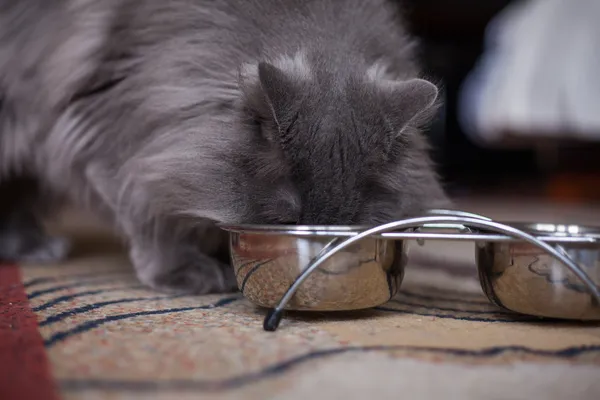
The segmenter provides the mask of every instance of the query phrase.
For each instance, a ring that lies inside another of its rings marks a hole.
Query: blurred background
[[[427,75],[443,86],[445,105],[429,132],[433,146],[433,156],[452,196],[460,198],[493,198],[518,204],[557,204],[567,207],[600,204],[600,113],[596,112],[600,99],[600,28],[597,23],[600,12],[600,0],[537,0],[519,1],[497,0],[402,0],[407,12],[411,30],[422,39],[420,57]]]

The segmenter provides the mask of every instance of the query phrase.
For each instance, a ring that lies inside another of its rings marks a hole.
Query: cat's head
[[[295,57],[244,65],[240,72],[240,85],[245,97],[245,112],[255,122],[257,150],[252,155],[255,159],[245,163],[245,171],[256,184],[256,192],[248,198],[248,221],[268,223],[319,224],[370,224],[381,223],[445,204],[446,198],[428,156],[426,142],[416,128],[431,117],[439,92],[434,84],[422,79],[390,80],[379,65],[363,68],[352,66],[341,72],[326,61],[310,60],[299,52]]]

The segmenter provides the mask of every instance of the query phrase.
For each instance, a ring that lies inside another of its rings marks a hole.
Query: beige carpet
[[[5,266],[0,292],[8,293],[0,303],[0,351],[0,400],[34,399],[306,399],[318,395],[328,399],[533,399],[600,399],[600,324],[551,323],[512,314],[493,307],[483,295],[476,277],[472,244],[427,243],[424,248],[415,248],[400,295],[377,310],[344,314],[288,315],[276,333],[262,331],[263,312],[238,295],[172,297],[143,288],[137,281],[121,248],[110,236],[80,218],[69,217],[67,228],[77,237],[76,251],[71,260],[59,266]],[[600,223],[594,208],[562,208],[505,202],[493,204],[479,201],[462,203],[464,208],[496,218]],[[9,282],[10,268],[20,272],[19,282]],[[24,322],[32,311],[38,326]],[[27,349],[37,345],[40,350],[27,357]],[[1,362],[10,360],[22,364],[9,367]],[[24,290],[28,298],[20,302],[18,292]],[[45,372],[34,366],[46,365]]]

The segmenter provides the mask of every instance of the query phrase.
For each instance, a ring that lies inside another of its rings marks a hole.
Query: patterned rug
[[[275,334],[262,330],[263,312],[237,294],[204,296],[169,296],[146,289],[138,283],[121,247],[105,231],[71,216],[66,227],[77,239],[72,259],[57,266],[0,266],[0,400],[89,399],[302,399],[318,395],[326,398],[363,399],[376,394],[379,399],[441,399],[600,399],[600,325],[546,322],[498,310],[486,300],[477,281],[472,244],[427,243],[425,247],[414,249],[401,293],[389,303],[371,311],[331,314],[288,314]],[[468,210],[495,216],[493,210],[472,207]],[[550,207],[546,216],[552,218],[563,215]],[[577,216],[589,223],[592,214],[588,211]],[[538,206],[536,216],[544,213]]]

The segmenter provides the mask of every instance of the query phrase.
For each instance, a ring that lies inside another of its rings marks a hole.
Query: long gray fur
[[[0,258],[26,261],[49,245],[55,251],[42,253],[60,258],[67,251],[26,224],[6,223],[2,215],[26,215],[23,221],[37,220],[41,209],[52,211],[50,199],[61,205],[64,198],[111,221],[129,244],[131,259],[142,282],[165,291],[203,293],[234,290],[235,279],[222,254],[224,236],[213,223],[376,224],[445,204],[447,200],[427,154],[427,143],[418,129],[429,120],[437,102],[437,86],[423,79],[414,60],[414,43],[404,30],[397,6],[387,0],[0,0],[0,197],[9,196],[12,209],[0,214]],[[8,190],[17,183],[31,186],[30,190]]]

